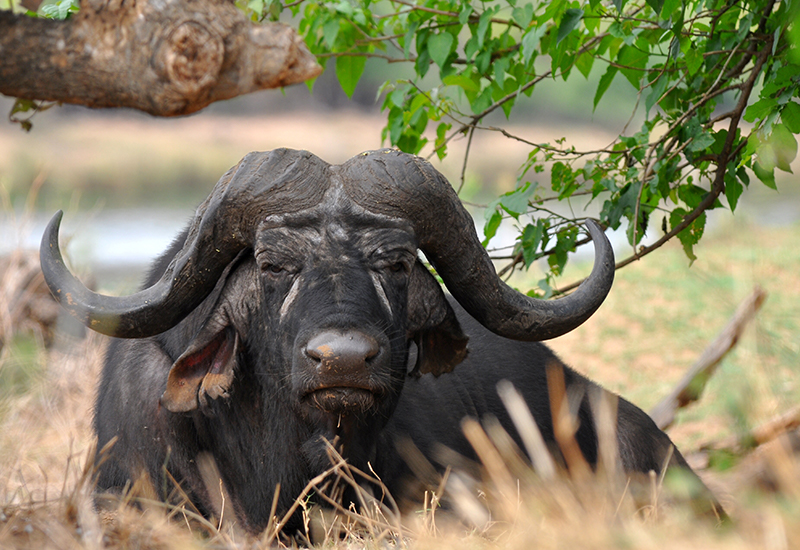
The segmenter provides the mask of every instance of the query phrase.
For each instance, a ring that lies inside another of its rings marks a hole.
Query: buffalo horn
[[[153,285],[133,295],[118,297],[97,294],[87,289],[65,266],[58,242],[58,236],[62,213],[56,213],[46,228],[40,249],[40,258],[45,279],[55,298],[75,317],[91,329],[110,336],[126,338],[141,338],[161,333],[176,325],[209,295],[225,268],[241,250],[252,245],[256,228],[265,216],[302,210],[318,204],[326,190],[328,165],[309,152],[279,149],[265,153],[251,153],[222,177],[206,200],[198,209],[182,249],[173,258],[162,277]]]
[[[345,163],[343,180],[349,185],[348,194],[365,209],[381,214],[408,219],[412,222],[421,249],[441,277],[452,294],[466,310],[482,324],[499,335],[517,340],[538,341],[557,337],[572,330],[589,318],[603,302],[611,287],[614,277],[614,259],[613,250],[604,233],[595,222],[588,220],[587,226],[595,247],[595,262],[589,278],[570,296],[553,300],[534,299],[513,290],[498,277],[490,258],[477,237],[473,220],[446,179],[427,162],[418,157],[386,149],[365,153]]]

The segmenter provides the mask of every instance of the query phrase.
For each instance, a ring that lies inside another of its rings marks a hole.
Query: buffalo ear
[[[206,409],[208,405],[208,398],[228,397],[228,392],[233,380],[235,363],[239,345],[238,335],[232,327],[228,326],[220,331],[214,332],[204,328],[192,342],[187,349],[174,363],[169,373],[166,389],[161,398],[161,404],[168,410],[175,413],[192,411],[201,406]]]
[[[408,333],[417,345],[417,362],[410,375],[418,376],[425,373],[431,373],[436,376],[449,372],[466,357],[468,337],[464,334],[453,310],[446,298],[439,283],[420,261],[416,261],[410,277],[408,300]]]

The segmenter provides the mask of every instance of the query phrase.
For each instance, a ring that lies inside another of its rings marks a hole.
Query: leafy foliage
[[[575,246],[589,241],[578,237],[577,225],[582,219],[562,217],[545,208],[545,202],[583,196],[600,203],[600,222],[614,229],[624,226],[634,255],[617,263],[619,268],[677,236],[691,261],[705,227],[706,211],[724,206],[734,211],[752,176],[775,189],[775,169],[789,171],[797,150],[795,134],[800,131],[800,53],[791,40],[800,34],[797,23],[798,0],[777,3],[773,0],[555,0],[548,2],[445,0],[306,0],[287,5],[300,20],[299,28],[311,48],[324,62],[333,59],[342,88],[351,95],[364,67],[353,67],[353,57],[376,57],[413,66],[413,78],[389,80],[383,86],[384,140],[409,153],[445,156],[451,140],[480,131],[497,131],[485,125],[486,117],[499,109],[509,118],[521,93],[529,96],[544,79],[588,78],[593,70],[602,71],[592,101],[596,110],[613,81],[621,77],[637,91],[637,109],[644,106],[644,120],[638,129],[625,129],[606,149],[579,152],[564,139],[554,144],[533,142],[502,130],[506,137],[529,144],[530,153],[518,173],[518,189],[499,197],[487,207],[484,245],[488,245],[504,219],[513,219],[520,232],[510,265],[528,267],[539,257],[547,256],[550,272],[541,285],[546,294],[553,276],[560,273]],[[664,235],[653,244],[640,246],[653,216],[660,217]]]
[[[577,242],[577,218],[561,217],[543,207],[547,200],[567,201],[581,194],[601,204],[599,220],[609,228],[625,226],[634,254],[617,265],[624,265],[677,236],[690,259],[695,259],[693,248],[703,235],[706,211],[724,206],[734,211],[752,176],[774,189],[776,170],[789,171],[797,150],[795,134],[800,130],[800,54],[790,38],[797,35],[797,0],[777,3],[772,0],[555,0],[547,2],[444,0],[307,0],[292,7],[308,44],[323,60],[335,60],[342,88],[353,93],[355,72],[339,69],[340,62],[350,64],[353,56],[376,57],[413,66],[413,78],[390,80],[383,85],[383,109],[388,118],[382,137],[392,145],[411,153],[444,156],[452,139],[494,129],[485,125],[486,116],[500,109],[508,118],[521,94],[531,95],[543,79],[588,78],[594,68],[600,75],[592,102],[597,109],[613,81],[621,78],[637,90],[637,107],[644,106],[644,119],[639,129],[625,129],[608,148],[580,152],[564,140],[553,144],[532,142],[504,131],[507,137],[529,144],[531,152],[519,172],[517,189],[494,200],[486,211],[485,245],[492,239],[503,219],[515,219],[520,232],[511,262],[528,267],[537,257],[548,256],[551,275],[558,275]],[[653,216],[660,217],[665,236],[648,246],[640,246]]]

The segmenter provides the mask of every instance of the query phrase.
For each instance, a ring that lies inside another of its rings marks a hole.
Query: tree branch
[[[745,139],[735,149],[733,145],[736,137],[736,132],[756,81],[761,74],[762,68],[770,56],[772,47],[772,37],[767,37],[756,57],[754,67],[748,79],[742,86],[742,93],[736,106],[731,112],[731,119],[726,140],[717,159],[717,169],[710,192],[703,199],[681,222],[652,245],[641,247],[638,252],[619,262],[615,265],[615,269],[619,269],[635,261],[659,248],[694,222],[699,216],[712,207],[725,188],[724,178],[729,160],[737,156],[746,143]],[[578,287],[582,281],[578,281],[560,289],[559,293],[563,294]]]
[[[281,87],[313,78],[322,71],[294,29],[279,23],[254,24],[230,2],[223,0],[198,0],[181,2],[98,0],[82,0],[80,13],[65,21],[41,19],[0,10],[0,93],[19,98],[78,104],[90,107],[126,107],[138,109],[157,116],[185,115],[199,110],[216,101],[263,89]]]
[[[719,364],[725,356],[738,342],[745,327],[758,311],[766,298],[766,292],[756,285],[750,296],[739,305],[734,315],[724,329],[706,349],[692,367],[687,371],[679,382],[668,395],[663,398],[649,413],[660,429],[665,430],[673,423],[676,411],[698,400],[707,382],[711,377]]]

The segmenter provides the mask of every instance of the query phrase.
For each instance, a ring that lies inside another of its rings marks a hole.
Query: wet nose
[[[364,369],[368,361],[377,355],[380,350],[379,344],[374,338],[358,331],[324,331],[312,337],[306,346],[305,354],[314,361],[318,363],[317,370],[341,370]]]

